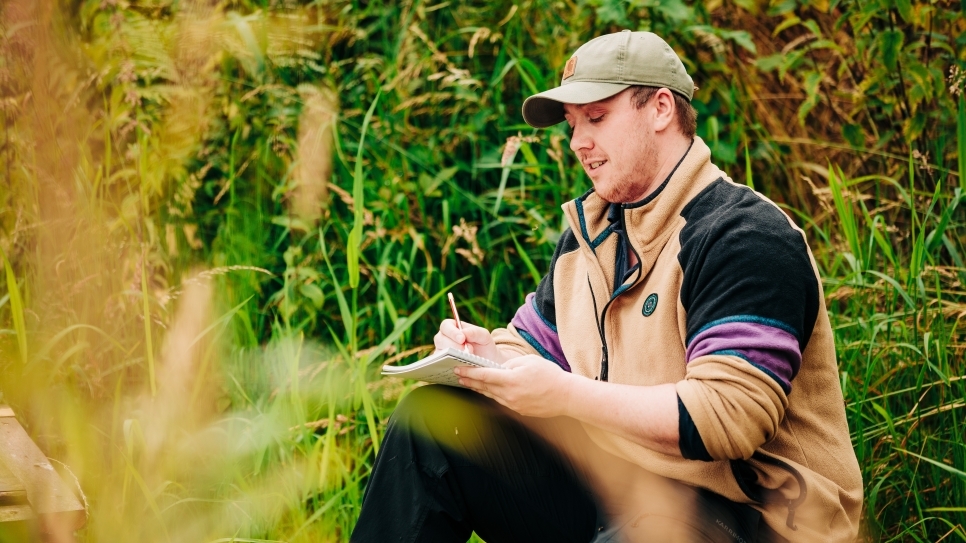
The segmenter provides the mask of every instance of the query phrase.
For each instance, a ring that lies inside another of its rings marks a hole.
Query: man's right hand
[[[449,348],[460,350],[467,346],[471,353],[501,364],[506,360],[503,354],[499,351],[488,330],[465,322],[462,323],[462,332],[457,326],[454,319],[446,319],[441,323],[439,332],[434,336],[434,343],[437,351]]]

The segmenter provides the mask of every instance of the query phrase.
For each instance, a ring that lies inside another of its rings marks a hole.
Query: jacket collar
[[[710,149],[699,137],[695,137],[689,149],[669,176],[656,191],[638,202],[620,205],[629,242],[633,250],[637,253],[641,268],[640,273],[633,275],[620,290],[624,290],[648,273],[673,232],[679,229],[684,220],[680,212],[690,200],[716,180],[728,177],[710,161]],[[616,254],[612,223],[608,219],[608,212],[612,204],[599,196],[592,189],[576,199],[566,203],[562,207],[579,244],[587,256],[597,261],[602,277],[612,277]]]

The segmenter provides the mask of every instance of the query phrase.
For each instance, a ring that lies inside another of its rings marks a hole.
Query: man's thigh
[[[524,419],[485,397],[468,390],[431,385],[415,389],[402,401],[393,416],[389,432],[401,434],[387,440],[405,443],[424,479],[436,479],[433,500],[443,503],[427,504],[427,508],[448,507],[447,516],[456,517],[459,524],[476,532],[489,543],[550,541],[584,543],[590,541],[597,528],[597,511],[592,495],[564,457],[542,437],[527,426]],[[553,421],[532,421],[546,428],[553,425]]]

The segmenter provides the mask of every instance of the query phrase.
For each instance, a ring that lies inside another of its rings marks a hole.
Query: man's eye
[[[604,117],[604,115],[602,114],[598,117],[594,118],[590,118],[589,121],[594,124],[601,122]]]

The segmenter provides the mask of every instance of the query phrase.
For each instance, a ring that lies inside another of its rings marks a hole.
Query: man
[[[397,407],[375,466],[352,541],[465,541],[473,530],[490,543],[502,541],[851,541],[857,533],[862,499],[861,476],[849,439],[830,326],[817,272],[803,233],[768,199],[732,181],[710,162],[710,150],[694,133],[693,83],[675,52],[654,33],[625,31],[596,38],[579,48],[565,66],[561,86],[526,99],[523,119],[538,129],[564,121],[572,128],[571,146],[595,188],[562,207],[570,226],[561,236],[548,272],[506,329],[488,330],[444,320],[435,339],[436,348],[470,346],[475,354],[503,363],[508,369],[458,368],[461,385],[479,393],[438,386],[417,388]]]

